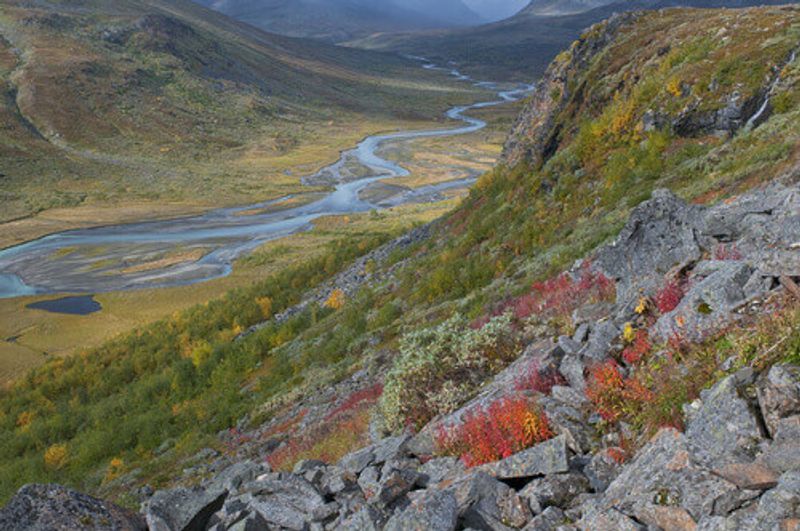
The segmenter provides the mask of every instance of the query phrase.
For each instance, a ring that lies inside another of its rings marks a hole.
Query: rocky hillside
[[[0,488],[10,502],[0,513],[0,524],[15,530],[61,521],[65,528],[109,522],[153,529],[581,529],[792,529],[800,518],[798,423],[800,419],[800,120],[799,9],[781,7],[716,11],[672,10],[617,17],[593,28],[554,62],[509,137],[504,163],[483,177],[454,213],[391,242],[349,239],[324,257],[72,359],[39,368],[0,398]],[[22,486],[55,482],[91,492],[97,499],[57,486]]]

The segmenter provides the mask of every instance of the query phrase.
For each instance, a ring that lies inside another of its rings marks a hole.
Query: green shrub
[[[387,377],[380,405],[388,429],[399,430],[407,426],[418,429],[436,415],[452,412],[473,395],[484,380],[504,367],[517,355],[517,344],[511,328],[511,314],[505,314],[494,318],[480,329],[473,329],[462,316],[458,314],[437,326],[407,333],[400,338],[400,353]]]

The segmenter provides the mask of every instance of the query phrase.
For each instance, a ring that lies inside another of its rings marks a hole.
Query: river
[[[301,206],[276,208],[285,198],[241,207],[217,209],[200,215],[162,221],[151,221],[61,232],[0,251],[0,298],[57,293],[87,293],[175,286],[210,280],[230,274],[234,260],[268,241],[311,229],[313,220],[325,216],[364,212],[416,200],[430,199],[443,190],[469,186],[474,180],[465,179],[437,184],[409,191],[383,202],[364,199],[364,191],[379,181],[410,175],[399,163],[381,157],[377,152],[391,143],[418,138],[453,136],[475,132],[487,126],[484,121],[468,116],[465,112],[519,100],[533,89],[525,85],[513,90],[497,91],[497,99],[449,109],[446,114],[449,119],[465,122],[463,126],[446,129],[404,131],[367,137],[354,148],[343,152],[337,162],[304,179],[307,184],[331,184],[334,190]],[[162,258],[170,253],[185,257],[174,264]],[[453,69],[450,74],[460,80],[472,82],[470,78]],[[495,89],[495,84],[482,82],[475,85]],[[426,69],[441,69],[431,64],[424,64]]]

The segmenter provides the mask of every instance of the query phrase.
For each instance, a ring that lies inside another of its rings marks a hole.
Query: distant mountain
[[[420,32],[404,32],[376,35],[346,43],[355,47],[423,56],[438,62],[456,62],[465,71],[485,79],[530,80],[540,76],[554,57],[576,39],[590,26],[620,12],[674,7],[737,8],[758,5],[778,5],[790,3],[785,0],[634,0],[611,3],[604,0],[533,0],[530,4],[513,17],[497,22],[476,27]]]
[[[541,16],[554,16],[581,13],[613,3],[616,0],[532,0],[526,8],[522,10],[520,14],[525,14]]]
[[[464,0],[464,3],[471,9],[489,22],[501,20],[512,16],[528,5],[530,0]]]
[[[450,28],[478,25],[486,21],[465,5],[462,0],[438,0],[431,2],[424,0],[387,0],[383,2],[372,0],[195,0],[201,3],[234,18],[268,31],[288,36],[316,38],[336,42],[367,36],[374,33],[440,28]]]

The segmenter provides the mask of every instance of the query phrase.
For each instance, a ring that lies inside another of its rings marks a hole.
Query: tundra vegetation
[[[480,383],[513,360],[515,344],[545,331],[557,336],[574,330],[573,309],[614,300],[613,282],[574,264],[619,232],[632,209],[659,187],[667,187],[686,200],[711,205],[778,177],[796,164],[800,125],[800,66],[788,60],[800,36],[800,9],[786,7],[715,11],[667,10],[593,27],[551,66],[562,84],[545,93],[552,135],[539,145],[525,126],[532,117],[523,115],[514,136],[527,152],[484,174],[466,199],[431,227],[431,234],[397,250],[375,267],[392,273],[347,295],[310,304],[282,320],[272,319],[246,337],[239,333],[299,303],[305,291],[318,285],[388,237],[345,238],[332,244],[324,255],[301,262],[256,284],[140,329],[80,355],[51,361],[22,378],[0,396],[0,496],[7,497],[26,481],[55,481],[97,491],[108,476],[138,469],[137,482],[167,485],[181,468],[181,460],[205,446],[222,447],[216,434],[246,420],[255,425],[277,417],[294,400],[379,362],[392,365],[382,386],[348,399],[346,408],[310,427],[299,417],[281,427],[298,440],[278,450],[269,460],[284,470],[301,458],[336,458],[366,439],[369,416],[380,410],[390,429],[418,428],[433,416],[454,410],[480,389]],[[592,366],[585,394],[608,428],[621,420],[632,426],[634,447],[661,426],[683,424],[681,406],[737,366],[767,367],[781,361],[800,362],[800,315],[795,304],[777,301],[766,318],[750,317],[698,344],[680,336],[659,342],[643,333],[649,320],[677,308],[685,294],[680,280],[665,277],[661,290],[637,304],[638,320],[624,330],[625,359]],[[489,405],[439,437],[440,452],[459,455],[470,465],[498,458],[552,436],[548,421],[527,391],[548,392],[560,376],[524,378],[510,401]],[[745,101],[759,99],[770,84],[773,104],[770,117],[756,128],[687,129],[692,117],[728,108],[733,90]],[[607,36],[609,42],[593,55],[584,50]]]

